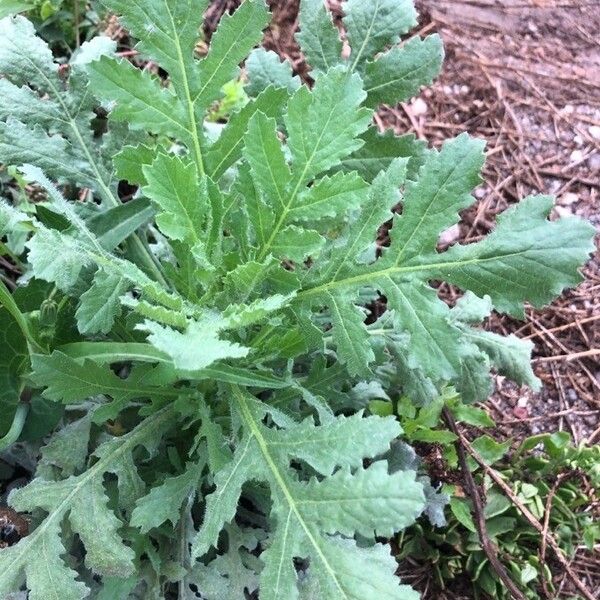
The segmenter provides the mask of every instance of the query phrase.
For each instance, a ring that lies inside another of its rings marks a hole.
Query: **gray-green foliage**
[[[17,509],[35,513],[33,533],[0,554],[0,595],[28,587],[32,598],[169,598],[175,581],[181,598],[193,598],[192,585],[208,598],[236,597],[259,590],[260,599],[412,599],[417,595],[397,581],[389,548],[376,541],[408,526],[427,506],[423,486],[413,471],[391,469],[384,457],[401,431],[394,419],[364,414],[370,400],[404,394],[425,405],[450,381],[470,401],[488,394],[492,367],[520,383],[537,384],[528,362],[531,345],[485,332],[477,326],[494,309],[521,316],[525,302],[539,307],[581,279],[578,271],[591,249],[592,227],[576,218],[549,222],[550,198],[532,197],[504,213],[487,239],[437,252],[437,239],[470,204],[484,159],[483,144],[464,135],[433,151],[410,136],[380,135],[371,123],[374,107],[407,99],[436,74],[443,54],[437,36],[397,43],[417,21],[410,0],[351,0],[344,5],[349,59],[322,0],[303,0],[298,40],[313,71],[314,86],[303,85],[287,63],[257,47],[270,16],[262,0],[248,0],[221,21],[204,59],[194,54],[205,0],[103,0],[138,41],[137,50],[168,73],[166,81],[113,56],[114,44],[102,37],[89,42],[61,70],[25,18],[0,20],[0,162],[18,167],[23,179],[46,195],[43,203],[0,204],[0,234],[25,267],[20,284],[30,291],[27,301],[2,293],[6,357],[1,363],[3,430],[7,430],[24,385],[39,391],[47,401],[68,405],[64,424],[43,449],[35,478],[9,498]],[[247,55],[248,100],[215,137],[203,121]],[[441,302],[431,281],[451,282],[467,293],[454,309]],[[378,322],[365,324],[368,303],[384,296],[388,310]],[[122,204],[116,192],[121,178],[138,187],[135,200]],[[391,220],[390,246],[376,246],[377,230]],[[103,131],[93,120],[99,105],[109,113]],[[71,200],[84,187],[85,201]]]

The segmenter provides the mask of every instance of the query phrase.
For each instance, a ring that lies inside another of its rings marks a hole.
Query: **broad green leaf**
[[[161,389],[160,385],[152,384],[146,382],[147,369],[134,372],[128,379],[119,378],[110,368],[100,366],[88,360],[80,363],[59,351],[55,351],[50,355],[32,355],[32,371],[31,379],[38,387],[45,387],[44,397],[67,404],[81,401],[88,398],[99,395],[108,395],[116,400],[125,401],[135,398],[154,397],[176,397],[180,394],[175,390],[165,387]]]
[[[247,327],[263,320],[270,314],[288,305],[294,295],[285,296],[278,294],[263,299],[259,299],[247,305],[231,305],[224,310],[223,315],[227,328],[232,329],[243,327]]]
[[[479,172],[484,162],[483,143],[463,135],[453,140],[445,143],[443,152],[429,155],[417,182],[408,182],[403,203],[402,215],[397,218],[391,233],[396,264],[409,263],[411,258],[434,250],[440,233],[458,221],[458,212],[475,202],[470,193],[480,181]]]
[[[58,350],[69,357],[80,362],[88,360],[100,364],[109,364],[128,361],[139,362],[157,363],[174,366],[169,356],[148,344],[140,343],[98,342],[78,342],[61,346]],[[224,364],[214,364],[210,367],[196,371],[181,371],[181,377],[185,379],[200,380],[212,379],[228,383],[251,387],[276,389],[290,386],[289,382],[274,376],[269,371],[255,370]]]
[[[323,238],[317,231],[304,229],[294,225],[290,225],[278,232],[269,244],[274,256],[286,257],[297,262],[301,262],[310,257],[316,257],[325,242]]]
[[[378,175],[368,190],[368,195],[363,203],[363,208],[360,219],[356,219],[350,226],[347,232],[333,248],[326,262],[318,270],[322,272],[322,281],[335,280],[351,269],[364,252],[372,246],[380,226],[392,216],[392,209],[400,200],[399,187],[405,182],[407,161],[402,159],[395,159],[386,170]]]
[[[140,144],[136,146],[127,146],[120,151],[113,159],[113,163],[118,177],[134,185],[146,185],[147,183],[143,171],[144,166],[150,166],[158,156],[158,148]]]
[[[26,120],[19,103],[12,102],[12,112],[5,122],[0,121],[0,160],[7,165],[31,164],[41,168],[47,176],[64,183],[88,188],[99,195],[103,202],[102,208],[119,206],[120,202],[116,193],[116,185],[109,162],[114,153],[111,143],[114,132],[110,130],[101,137],[95,137],[90,124],[97,106],[94,96],[88,92],[85,70],[88,61],[113,51],[115,44],[104,37],[85,44],[75,53],[69,66],[68,75],[64,80],[58,75],[58,64],[54,62],[50,48],[36,35],[33,26],[23,17],[3,19],[0,23],[0,75],[14,86],[30,86],[38,96],[38,102],[28,96],[28,105],[44,106],[45,118],[32,121],[36,125],[30,126],[31,115]],[[134,260],[159,281],[165,280],[142,240],[134,234],[128,241],[128,247]],[[48,110],[57,117],[50,121]],[[28,93],[23,89],[21,96]]]
[[[312,479],[305,485],[300,487],[297,503],[305,518],[322,530],[332,534],[339,533],[351,538],[357,532],[366,537],[374,535],[389,538],[399,528],[403,529],[411,524],[415,516],[415,505],[419,504],[422,492],[415,487],[412,494],[398,496],[398,489],[410,490],[414,483],[414,474],[409,471],[399,472],[393,477],[387,476],[388,467],[385,462],[376,462],[366,469],[360,467],[353,473],[346,469],[340,469],[323,481]]]
[[[350,72],[358,71],[365,77],[365,89],[368,94],[367,105],[374,108],[383,103],[394,105],[413,96],[421,86],[431,82],[440,71],[443,54],[441,40],[436,34],[423,40],[417,37],[411,39],[402,47],[397,47],[401,35],[406,33],[416,25],[416,14],[412,0],[349,0],[343,4],[345,33],[350,53],[343,52],[339,32],[332,22],[331,15],[324,0],[302,0],[300,7],[300,31],[296,37],[315,75],[342,64]]]
[[[4,282],[0,282],[0,305],[3,312],[5,310],[20,330],[22,338],[28,342],[33,349],[39,350],[40,346],[34,336],[27,318],[20,308],[15,299],[14,295],[10,293]],[[4,320],[7,322],[6,313],[2,312]]]
[[[54,122],[62,118],[60,110],[56,103],[48,100],[43,100],[27,86],[20,87],[12,83],[6,79],[0,79],[0,119],[5,120],[11,117],[20,122],[26,121],[29,119],[45,126],[51,125]]]
[[[474,426],[486,428],[489,427],[493,427],[495,423],[489,416],[485,410],[471,406],[465,405],[459,401],[450,405],[453,414],[457,420]]]
[[[327,217],[332,218],[345,214],[359,207],[365,195],[367,186],[360,176],[353,172],[351,173],[337,173],[330,177],[326,176],[318,181],[311,187],[300,195],[298,199],[298,205],[289,210],[290,218],[296,221],[314,222]]]
[[[92,216],[87,222],[89,229],[97,236],[99,244],[107,251],[112,251],[138,229],[148,223],[154,215],[154,211],[147,199],[138,198]]]
[[[83,67],[96,60],[108,55],[113,55],[117,48],[117,42],[106,35],[99,35],[83,42],[80,47],[76,49],[71,58],[70,63],[71,67]]]
[[[9,547],[0,557],[0,563],[3,567],[3,572],[0,576],[0,592],[4,595],[19,589],[24,575],[30,589],[29,598],[33,600],[45,600],[50,596],[72,600],[81,600],[89,596],[89,591],[84,583],[77,580],[78,574],[60,558],[66,554],[66,549],[60,537],[60,519],[53,519],[44,526],[43,535],[34,535],[39,543],[29,545],[26,555],[22,547],[18,550]],[[48,577],[48,569],[51,569],[52,577]]]
[[[377,544],[371,547],[361,547],[354,540],[337,537],[326,538],[323,548],[323,560],[312,569],[310,575],[315,580],[316,597],[325,599],[342,598],[350,600],[368,599],[399,600],[418,600],[419,594],[406,585],[398,585],[397,579],[390,574],[397,569],[397,564],[387,545]],[[369,565],[370,577],[366,579],[356,567],[361,564]]]
[[[250,96],[257,96],[270,86],[277,88],[284,88],[290,93],[294,93],[300,87],[301,83],[298,77],[293,75],[292,67],[289,62],[281,60],[275,52],[263,48],[259,48],[251,52],[244,66],[248,72],[249,83],[245,88]]]
[[[200,86],[193,98],[193,102],[198,106],[205,107],[218,96],[221,89],[225,84],[236,76],[239,63],[247,57],[251,49],[261,41],[262,31],[268,23],[268,14],[263,0],[247,0],[231,15],[227,14],[222,18],[218,27],[211,39],[208,55],[198,64],[198,71]]]
[[[174,2],[146,0],[132,3],[125,0],[103,0],[102,4],[110,11],[120,16],[122,22],[134,37],[139,40],[136,48],[159,64],[165,69],[176,86],[182,90],[197,89],[199,83],[193,53],[194,47],[199,37],[199,25],[209,0],[175,0]]]
[[[11,117],[5,122],[0,122],[0,158],[5,164],[20,165],[28,163],[37,165],[49,176],[60,181],[72,181],[83,186],[96,187],[96,183],[90,173],[88,165],[78,157],[77,153],[70,142],[60,135],[49,135],[39,126],[30,127]]]
[[[528,197],[499,216],[496,229],[480,243],[453,247],[445,254],[434,274],[443,273],[446,280],[480,296],[489,295],[496,309],[518,316],[523,316],[523,302],[527,301],[538,307],[544,306],[565,288],[576,286],[582,279],[578,268],[593,249],[589,241],[593,228],[587,223],[575,217],[550,222],[546,219],[554,203],[550,196]]]
[[[147,184],[144,188],[144,192],[156,205],[159,211],[156,220],[163,233],[172,239],[184,241],[188,246],[192,247],[199,243],[204,236],[204,219],[207,213],[208,203],[206,183],[198,178],[198,174],[195,164],[184,160],[174,155],[159,154],[151,166],[144,166],[143,171]]]
[[[479,324],[489,317],[493,309],[493,305],[489,296],[485,296],[481,298],[469,291],[458,299],[451,311],[451,316],[453,321],[470,325],[475,324]]]
[[[286,90],[268,87],[255,99],[250,101],[238,112],[231,115],[220,136],[208,150],[205,157],[208,175],[216,181],[242,156],[244,137],[247,131],[249,121],[256,113],[260,112],[269,117],[277,119],[280,117],[287,94]]]
[[[329,476],[333,474],[337,466],[351,469],[360,464],[363,458],[375,458],[388,443],[400,434],[400,428],[394,418],[364,417],[360,412],[350,417],[340,416],[328,423],[316,426],[310,418],[291,429],[286,430],[285,437],[277,442],[280,449],[306,462],[322,475]],[[364,438],[355,434],[362,429],[369,430],[369,436]]]
[[[370,112],[358,106],[364,98],[359,76],[348,77],[341,67],[318,77],[312,93],[302,86],[289,101],[285,120],[288,132],[287,147],[292,163],[288,165],[286,154],[277,136],[275,122],[258,113],[252,118],[245,140],[245,157],[250,168],[241,168],[235,189],[246,198],[246,209],[254,231],[257,259],[260,263],[270,254],[300,262],[309,256],[314,256],[324,242],[317,229],[304,230],[297,225],[307,220],[311,202],[323,208],[312,211],[314,221],[330,216],[338,209],[345,214],[359,202],[360,184],[356,178],[337,178],[336,182],[344,182],[346,189],[337,190],[328,178],[322,181],[315,181],[309,192],[306,187],[317,175],[337,165],[342,158],[350,154],[363,144],[355,138],[367,128]]]
[[[131,525],[139,528],[144,534],[169,520],[175,526],[180,518],[180,509],[182,504],[195,494],[204,464],[202,462],[196,464],[188,463],[183,473],[176,477],[171,477],[167,479],[159,486],[152,488],[148,494],[138,500],[131,518]]]
[[[117,203],[102,147],[94,140],[90,126],[95,104],[92,96],[87,93],[82,66],[75,56],[71,69],[70,79],[63,83],[58,76],[58,64],[54,62],[50,48],[35,33],[33,26],[23,16],[0,20],[0,71],[7,80],[16,86],[28,85],[36,92],[37,104],[31,94],[27,103],[43,107],[46,116],[55,115],[54,119],[37,119],[33,128],[25,124],[31,117],[26,120],[19,105],[12,102],[13,109],[6,123],[0,123],[0,157],[4,163],[18,165],[29,163],[41,167],[47,175],[53,178],[82,185],[98,191],[106,202],[113,205]],[[105,42],[92,44],[96,55],[109,50]],[[22,89],[21,97],[28,92]],[[85,63],[85,55],[79,59]],[[24,122],[18,120],[21,115]]]
[[[350,58],[352,69],[361,68],[366,60],[376,55],[390,45],[399,42],[399,34],[404,34],[417,24],[416,13],[412,0],[374,0],[368,3],[361,0],[348,0],[344,6],[345,17],[344,22],[352,52]]]
[[[431,83],[440,72],[443,59],[443,45],[438,35],[432,35],[422,40],[417,37],[412,39],[400,48],[394,48],[374,61],[367,64],[365,70],[365,89],[368,95],[367,104],[373,107],[386,103],[392,105],[409,99],[419,91],[420,87]]]
[[[492,464],[500,460],[506,453],[509,449],[512,443],[510,439],[502,443],[496,442],[490,435],[484,435],[472,441],[472,446],[479,454],[487,464]]]
[[[315,279],[307,278],[296,302],[329,305],[331,297],[367,286],[377,289],[388,298],[388,307],[394,309],[396,329],[411,336],[406,348],[409,368],[422,368],[425,376],[437,381],[446,380],[460,381],[466,360],[471,369],[477,365],[479,369],[468,376],[482,389],[481,371],[486,363],[477,357],[479,350],[451,319],[450,312],[427,282],[432,279],[449,281],[482,297],[487,294],[497,309],[517,315],[522,314],[524,301],[541,305],[565,287],[575,284],[581,279],[577,269],[591,250],[589,225],[576,219],[564,219],[554,222],[545,220],[552,204],[548,198],[529,198],[499,217],[497,230],[479,243],[455,246],[443,253],[436,253],[435,247],[440,232],[458,220],[457,212],[472,201],[468,188],[478,183],[482,157],[481,146],[462,136],[455,141],[446,143],[440,153],[430,154],[416,181],[407,183],[401,216],[396,217],[391,233],[392,243],[381,259],[370,265],[360,266],[355,263],[364,248],[346,248],[340,253],[344,268],[315,269]],[[357,223],[368,222],[368,212]],[[360,235],[350,233],[349,238],[355,241]]]
[[[245,139],[245,155],[253,176],[254,183],[264,195],[276,205],[278,213],[286,209],[286,189],[290,183],[292,175],[286,162],[280,142],[277,136],[275,121],[266,117],[262,112],[254,115],[249,123],[248,132]]]
[[[10,15],[13,15],[17,13],[26,11],[31,9],[35,6],[33,2],[28,1],[14,0],[0,0],[0,19]]]
[[[462,400],[467,403],[486,400],[494,391],[494,385],[489,373],[491,368],[490,360],[485,353],[477,354],[473,352],[465,357],[461,365],[460,377],[456,382],[457,389],[460,393]]]
[[[260,542],[260,530],[253,528],[242,529],[236,526],[226,527],[228,552],[217,556],[206,565],[201,562],[197,562],[190,577],[190,583],[194,584],[206,600],[219,600],[223,597],[232,598],[243,598],[247,592],[252,593],[258,589],[259,581],[250,558]]]
[[[465,500],[456,497],[450,499],[450,508],[453,514],[460,523],[470,531],[474,533],[478,532],[473,521],[469,505]]]
[[[67,425],[56,433],[43,448],[41,461],[42,465],[51,465],[60,469],[64,477],[72,476],[84,469],[88,455],[88,447],[90,440],[91,412],[82,418]]]
[[[91,262],[80,246],[75,240],[59,233],[54,230],[41,230],[26,244],[29,250],[28,259],[32,266],[33,274],[39,279],[53,283],[61,290],[67,291],[76,283],[82,268]],[[60,248],[60,253],[56,252],[56,248]]]
[[[439,300],[434,289],[425,284],[407,278],[403,280],[387,277],[381,280],[380,285],[394,311],[397,328],[406,331],[410,336],[409,367],[421,367],[426,374],[435,373],[438,378],[447,380],[451,379],[460,371],[462,358],[468,353],[468,346],[460,346],[457,342],[460,336],[460,331],[449,323],[449,311],[446,305]]]
[[[527,385],[534,389],[539,389],[540,383],[531,366],[531,354],[534,347],[532,342],[520,339],[514,335],[503,336],[490,332],[471,329],[467,334],[469,340],[488,356],[491,362],[501,374],[506,376],[520,385]]]
[[[393,580],[393,560],[376,565],[377,575],[359,584],[351,575],[341,578],[337,566],[356,559],[361,551],[338,536],[329,537],[328,532],[352,535],[359,531],[372,533],[381,525],[386,532],[394,528],[393,522],[406,524],[413,521],[425,505],[422,486],[414,480],[414,474],[400,473],[400,479],[388,474],[386,463],[377,463],[366,471],[362,471],[363,451],[358,447],[343,460],[359,470],[353,475],[345,469],[321,482],[301,483],[291,474],[289,462],[300,451],[303,459],[311,462],[310,446],[296,450],[296,445],[286,445],[287,433],[294,435],[295,426],[282,431],[269,428],[262,424],[263,410],[255,399],[237,388],[232,388],[233,402],[246,431],[231,462],[216,477],[216,491],[208,497],[204,521],[193,547],[193,555],[203,555],[216,541],[219,532],[234,516],[240,491],[245,479],[259,479],[267,482],[271,490],[274,516],[278,522],[271,547],[261,556],[265,565],[261,578],[261,595],[268,599],[297,597],[297,580],[292,560],[296,556],[311,557],[310,576],[318,579],[323,599],[361,599],[386,597],[399,599],[412,597]],[[331,504],[331,519],[325,524],[314,518],[320,501],[326,503],[335,477],[347,477],[345,488],[349,504],[342,510]],[[391,428],[388,436],[379,435],[367,452],[383,452],[395,435]],[[368,420],[360,419],[351,421],[358,431],[366,433],[379,421],[376,416]],[[372,508],[381,502],[389,508],[385,522]],[[374,549],[364,549],[366,554],[378,552]],[[323,451],[319,444],[313,452]]]
[[[130,288],[130,283],[120,276],[108,274],[100,270],[95,274],[92,286],[82,295],[76,312],[77,324],[80,333],[84,334],[107,333],[112,329],[115,318],[121,314],[121,296]]]
[[[132,129],[141,129],[158,134],[187,139],[188,132],[184,124],[187,117],[183,106],[171,91],[161,86],[159,80],[151,76],[149,72],[140,70],[125,60],[117,60],[103,56],[99,61],[92,63],[89,68],[90,86],[101,91],[102,98],[110,98],[111,118],[120,121],[125,121]]]
[[[19,401],[23,385],[21,377],[25,372],[28,362],[28,350],[26,341],[20,328],[13,318],[3,307],[0,311],[0,323],[2,324],[0,338],[3,349],[0,360],[0,409],[0,437],[6,434],[10,427]]]
[[[349,311],[342,306],[340,301],[348,302],[347,298],[338,298],[334,295],[330,295],[329,300],[333,330],[333,340],[336,345],[340,361],[345,364],[348,371],[351,375],[367,378],[372,374],[368,365],[374,360],[375,356],[368,342],[368,335],[364,325],[366,317],[364,310],[354,305]]]
[[[34,86],[44,92],[51,91],[52,87],[59,84],[58,73],[58,65],[54,62],[51,50],[42,39],[37,37],[32,23],[22,16],[0,18],[0,71],[12,81],[18,85],[26,84]]]
[[[301,0],[300,11],[300,32],[295,36],[300,44],[310,66],[316,71],[321,71],[325,72],[331,68],[341,63],[342,57],[342,44],[339,33],[332,23],[332,16],[323,0]]]
[[[298,186],[308,181],[318,174],[335,166],[344,158],[362,146],[362,142],[356,138],[366,130],[371,118],[371,112],[359,106],[365,98],[360,78],[356,75],[349,76],[343,68],[334,68],[316,80],[312,93],[305,87],[300,88],[290,100],[285,120],[288,132],[288,145],[292,158],[292,166],[295,173],[294,184]]]
[[[200,370],[219,360],[230,358],[242,358],[248,354],[249,349],[237,343],[221,339],[219,335],[228,323],[220,317],[207,315],[203,320],[190,322],[185,331],[181,332],[169,327],[165,327],[147,320],[140,328],[149,333],[148,340],[155,348],[169,355],[177,369],[188,371]]]
[[[427,151],[424,142],[418,140],[411,134],[396,136],[391,130],[381,135],[375,127],[371,127],[362,135],[363,146],[346,158],[341,161],[340,167],[346,171],[356,171],[367,181],[372,182],[380,171],[387,170],[392,162],[398,158],[409,158],[407,177],[412,180],[417,178],[419,170],[425,161]]]
[[[8,501],[19,511],[43,510],[46,515],[35,529],[18,543],[0,553],[0,595],[5,596],[19,587],[24,574],[32,600],[46,600],[49,596],[80,600],[90,595],[85,583],[76,580],[77,574],[62,558],[67,552],[61,538],[61,525],[67,518],[73,531],[78,533],[86,549],[86,566],[104,576],[127,577],[133,573],[135,553],[123,541],[118,532],[122,524],[110,507],[103,483],[105,473],[111,472],[139,445],[151,446],[153,439],[161,436],[173,422],[172,409],[166,409],[148,418],[130,433],[105,443],[101,448],[101,458],[81,474],[56,481],[48,480],[38,477],[26,486],[14,491]],[[90,510],[95,518],[90,519]]]

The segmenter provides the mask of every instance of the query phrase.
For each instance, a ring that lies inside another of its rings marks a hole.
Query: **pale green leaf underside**
[[[216,477],[216,491],[209,496],[204,521],[193,548],[194,555],[202,555],[214,544],[221,528],[234,517],[242,484],[249,479],[260,479],[269,483],[273,500],[273,515],[277,523],[272,547],[261,556],[265,565],[261,579],[261,596],[270,599],[297,597],[297,582],[292,560],[295,556],[311,558],[310,576],[317,580],[323,592],[323,599],[373,599],[381,597],[379,591],[385,589],[386,598],[406,599],[405,590],[394,581],[392,559],[377,565],[373,577],[359,585],[361,594],[357,595],[355,576],[341,577],[336,565],[355,558],[360,552],[353,544],[327,534],[344,533],[348,536],[358,532],[368,535],[380,530],[390,533],[395,523],[405,525],[413,521],[423,508],[423,493],[413,474],[403,473],[398,481],[388,473],[386,463],[377,463],[367,470],[361,469],[364,454],[382,452],[396,435],[392,426],[386,435],[377,418],[349,420],[345,425],[356,430],[350,437],[371,438],[371,448],[349,447],[344,459],[349,467],[356,469],[354,473],[344,470],[321,482],[300,483],[289,468],[290,459],[295,456],[318,465],[328,452],[320,443],[319,429],[331,427],[337,430],[337,424],[312,427],[315,433],[312,437],[309,423],[302,424],[307,434],[302,434],[293,427],[283,432],[267,428],[261,424],[261,408],[252,398],[235,386],[232,390],[232,402],[247,432],[231,461]],[[335,482],[339,477],[346,478],[344,488],[348,494],[346,504],[342,497],[344,493]],[[320,505],[328,515],[327,524],[315,517]],[[342,495],[332,503],[329,494],[338,489]],[[386,507],[383,514],[373,508],[379,504]],[[364,552],[377,554],[377,547]],[[300,443],[294,443],[294,434]]]
[[[147,419],[132,432],[120,438],[117,444],[108,443],[111,450],[82,474],[60,481],[45,481],[39,478],[10,495],[10,503],[18,510],[26,511],[36,508],[43,508],[48,513],[35,530],[17,544],[0,553],[0,595],[4,596],[14,590],[21,573],[25,573],[31,597],[37,600],[45,600],[49,597],[64,598],[79,600],[87,597],[89,591],[83,583],[75,579],[76,575],[62,560],[65,551],[60,538],[60,524],[68,516],[73,529],[80,534],[87,551],[86,563],[91,569],[108,576],[125,577],[133,573],[134,552],[125,545],[118,533],[121,523],[108,507],[103,485],[104,473],[111,470],[114,464],[137,446],[162,433],[173,417],[171,409],[167,409]],[[89,515],[90,508],[95,516],[92,521]]]

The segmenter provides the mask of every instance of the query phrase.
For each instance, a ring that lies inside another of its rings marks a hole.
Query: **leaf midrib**
[[[341,598],[349,599],[339,581],[333,568],[328,561],[311,530],[302,516],[299,510],[296,502],[284,478],[269,451],[269,444],[262,434],[249,408],[245,398],[239,387],[231,386],[238,402],[243,418],[257,442],[265,460],[284,496],[290,509],[294,514],[297,520],[311,544],[315,550],[327,572],[334,582],[336,587],[342,595]]]
[[[182,83],[188,115],[190,132],[194,149],[195,159],[200,176],[204,175],[205,171],[197,125],[195,114],[194,103],[192,99],[188,76],[184,56],[173,15],[166,0],[164,5],[169,17],[171,23],[173,39],[175,45],[177,56],[177,61],[179,65],[182,79]]]
[[[322,129],[318,139],[313,148],[309,158],[306,162],[302,173],[298,179],[290,198],[283,208],[282,213],[275,226],[270,236],[257,259],[259,263],[266,257],[282,227],[286,224],[288,215],[294,204],[311,166],[320,147],[321,142],[336,110],[331,109],[326,122]],[[303,146],[305,146],[305,138],[303,135],[302,140]]]
[[[458,260],[446,262],[434,262],[416,265],[406,266],[399,266],[393,265],[389,267],[377,270],[373,270],[353,276],[331,281],[314,287],[305,289],[297,293],[296,300],[316,295],[320,295],[332,289],[361,284],[365,284],[369,283],[375,285],[378,279],[382,277],[392,277],[399,274],[417,273],[423,271],[430,271],[444,269],[453,269],[463,267],[467,265],[478,264],[519,256],[527,253],[529,249],[501,255],[496,255],[484,258],[477,257],[465,260]]]

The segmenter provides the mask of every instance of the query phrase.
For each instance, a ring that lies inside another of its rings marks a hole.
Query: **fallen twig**
[[[482,548],[494,570],[502,581],[513,597],[518,600],[526,600],[526,598],[509,575],[504,566],[498,558],[498,549],[489,536],[486,525],[483,503],[472,474],[469,468],[465,451],[465,447],[461,441],[462,437],[454,418],[449,410],[445,407],[444,412],[444,417],[449,428],[458,437],[457,450],[459,459],[467,491],[473,502],[473,510],[475,517],[475,522]]]
[[[465,451],[484,469],[487,475],[497,484],[534,529],[535,529],[544,537],[544,528],[536,518],[522,502],[518,498],[511,488],[503,479],[497,471],[488,465],[477,451],[473,447],[456,425],[450,414],[454,427],[447,421],[453,432],[458,438],[457,446],[460,460],[462,450],[463,456]],[[568,560],[552,534],[549,531],[545,537],[547,545],[552,549],[558,561],[580,593],[588,600],[597,600],[572,569]],[[474,505],[476,501],[474,498]],[[521,596],[514,596],[518,598]]]
[[[580,352],[572,353],[565,355],[561,355],[544,357],[540,357],[532,360],[534,362],[539,363],[546,362],[563,361],[568,361],[576,359],[588,357],[599,356],[600,354],[600,348],[595,348]]]

